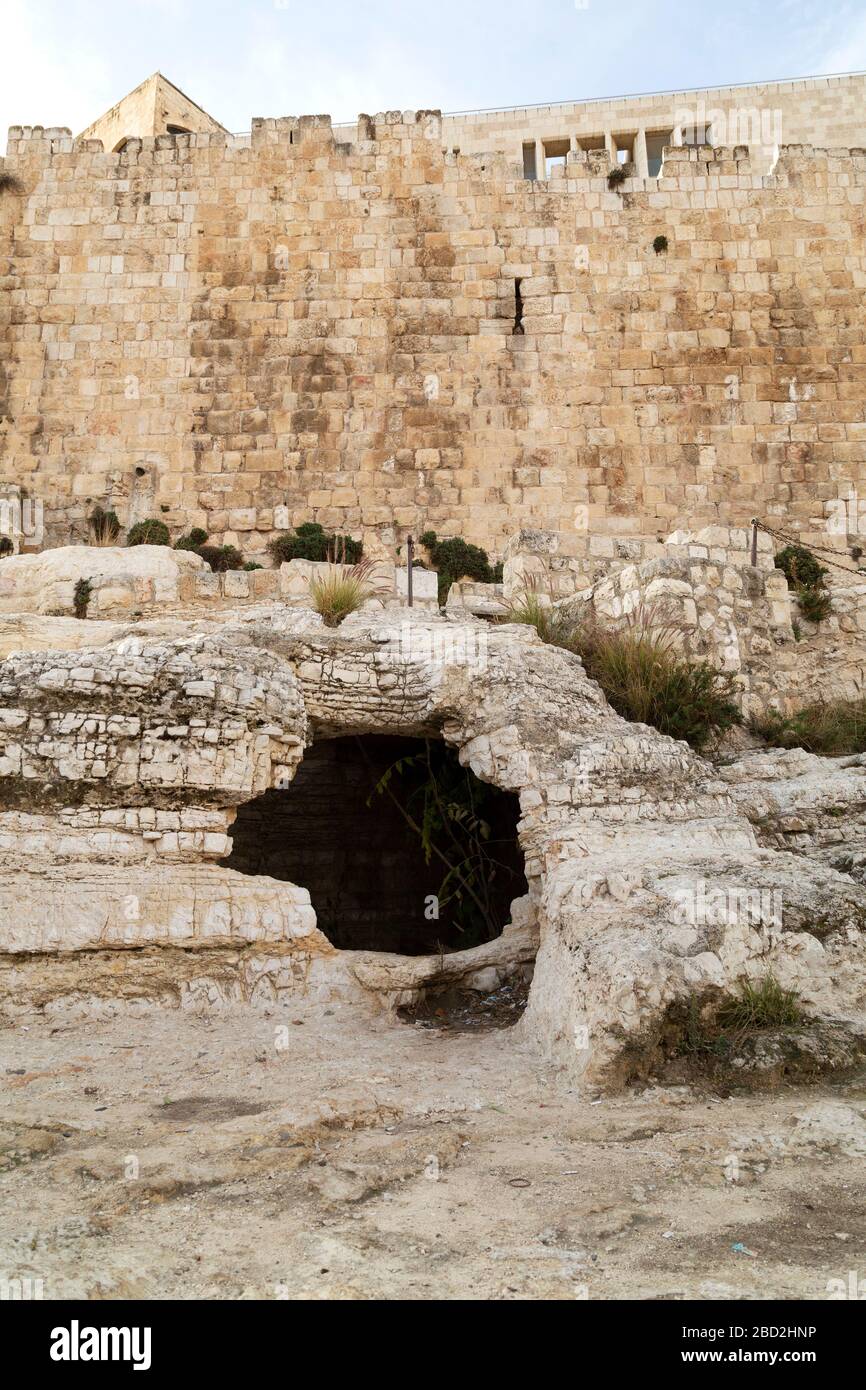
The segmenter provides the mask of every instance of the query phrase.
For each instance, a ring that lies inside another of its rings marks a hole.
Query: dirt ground
[[[650,1086],[613,1099],[581,1094],[544,1065],[511,1028],[439,1028],[435,1019],[370,1026],[345,1005],[323,1012],[298,1005],[265,1013],[243,1008],[202,1016],[156,1009],[95,1024],[60,1015],[0,1032],[0,1277],[41,1279],[44,1298],[537,1299],[828,1298],[828,1281],[866,1275],[864,1159],[866,1155],[866,1074],[858,1081],[729,1097],[696,1088]]]

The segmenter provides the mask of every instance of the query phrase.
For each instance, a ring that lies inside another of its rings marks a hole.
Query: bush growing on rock
[[[197,553],[202,557],[214,572],[223,572],[243,569],[244,565],[243,554],[236,548],[230,545],[215,546],[203,544],[195,548]]]
[[[739,1032],[776,1028],[795,1027],[802,1021],[803,1016],[796,992],[782,987],[773,975],[769,974],[757,983],[747,979],[741,980],[738,994],[725,1000],[718,1013],[718,1023],[724,1029]]]
[[[179,550],[197,552],[199,548],[207,543],[208,539],[208,533],[202,528],[192,528],[189,533],[180,537],[175,542],[173,548]]]
[[[808,705],[787,718],[774,711],[750,721],[750,730],[772,746],[784,748],[800,747],[809,752],[825,756],[853,755],[866,752],[866,696],[854,701],[819,702]]]
[[[543,641],[576,653],[581,659],[589,677],[598,682],[611,706],[628,721],[648,724],[671,737],[684,740],[698,751],[742,720],[735,698],[737,692],[732,674],[716,670],[707,661],[689,662],[674,649],[675,632],[656,628],[639,616],[633,624],[622,630],[607,630],[591,619],[581,620],[542,601],[538,594],[529,591],[513,605],[505,621],[528,623],[536,629]]]
[[[207,545],[208,533],[201,528],[192,528],[189,533],[179,538],[174,544],[174,549],[198,554],[215,573],[250,568],[244,562],[243,555],[236,547],[229,545]]]
[[[461,536],[440,541],[433,530],[424,532],[420,539],[427,551],[432,565],[439,572],[438,593],[440,605],[446,601],[451,584],[465,578],[487,583],[500,582],[502,575],[502,565],[491,567],[487,551],[482,548],[467,542]]]
[[[127,536],[127,546],[148,545],[168,546],[170,542],[170,534],[167,526],[161,520],[152,518],[134,524],[130,529]]]
[[[294,533],[285,533],[269,542],[268,549],[276,564],[287,563],[296,558],[317,562],[331,561],[353,565],[360,561],[363,553],[363,543],[350,537],[327,533],[319,523],[310,522],[296,526]]]
[[[76,583],[73,594],[74,616],[79,619],[86,619],[88,608],[92,595],[92,582],[86,578],[80,578]]]
[[[312,606],[322,617],[327,627],[337,627],[350,613],[358,610],[364,603],[375,595],[375,588],[370,581],[374,565],[371,560],[365,559],[352,566],[339,564],[330,566],[326,573],[314,575],[309,584]]]

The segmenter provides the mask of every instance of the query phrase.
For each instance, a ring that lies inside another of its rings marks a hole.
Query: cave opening
[[[247,874],[268,876],[308,888],[320,930],[340,949],[382,951],[415,956],[463,950],[496,938],[510,920],[511,902],[527,892],[524,862],[517,834],[519,798],[480,780],[459,762],[456,751],[439,740],[369,735],[323,739],[309,747],[289,787],[270,790],[240,807],[232,830],[233,844],[224,866]]]

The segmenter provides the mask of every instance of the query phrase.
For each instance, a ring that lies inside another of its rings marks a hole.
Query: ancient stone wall
[[[202,134],[133,141],[118,155],[59,132],[13,130],[3,171],[16,180],[0,194],[0,264],[4,273],[0,328],[0,480],[19,484],[44,503],[46,544],[81,539],[93,502],[115,506],[124,524],[156,514],[177,534],[196,524],[256,557],[274,532],[309,518],[365,536],[371,550],[389,554],[410,530],[464,535],[501,555],[509,536],[524,526],[568,534],[665,536],[676,526],[744,525],[755,512],[805,532],[826,524],[826,505],[866,474],[865,152],[786,147],[770,175],[756,173],[745,148],[668,150],[660,179],[628,177],[614,192],[608,188],[609,153],[576,151],[548,183],[532,183],[509,156],[443,152],[442,122],[436,112],[361,118],[353,139],[337,142],[328,117],[258,121],[249,137]]]
[[[654,630],[691,660],[704,661],[734,676],[738,702],[745,716],[764,715],[771,707],[788,714],[817,700],[858,699],[866,683],[866,588],[861,571],[847,572],[834,562],[825,575],[831,609],[819,624],[807,621],[781,569],[774,567],[774,538],[759,531],[753,566],[751,530],[708,527],[697,532],[675,531],[663,544],[635,539],[613,541],[610,556],[562,554],[558,536],[530,531],[512,539],[504,568],[504,601],[519,604],[533,591],[578,621],[595,620],[605,629],[635,626]]]

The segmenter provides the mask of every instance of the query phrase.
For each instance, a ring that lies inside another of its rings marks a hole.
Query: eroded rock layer
[[[0,892],[0,997],[7,1017],[73,997],[98,1013],[158,998],[185,1006],[301,995],[358,1002],[359,1014],[412,1001],[429,985],[476,978],[488,985],[537,961],[523,1033],[586,1079],[614,1082],[633,1072],[636,1056],[651,1056],[673,1007],[732,993],[742,978],[772,974],[798,991],[809,1011],[858,1029],[866,993],[861,947],[866,891],[856,880],[826,810],[837,792],[824,760],[769,753],[718,771],[684,745],[616,716],[574,655],[544,644],[526,627],[403,614],[357,613],[333,633],[313,613],[272,606],[212,624],[142,625],[134,636],[117,624],[92,624],[94,646],[44,650],[12,652],[0,674],[0,837],[6,870]],[[500,941],[439,959],[336,950],[319,930],[307,887],[223,867],[238,809],[269,789],[289,786],[305,751],[315,740],[354,734],[442,737],[479,778],[520,796],[519,834],[529,887]],[[862,817],[866,788],[862,759],[845,762],[846,814]]]

